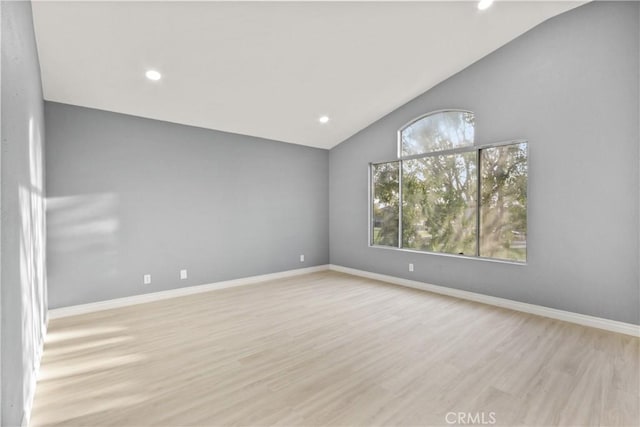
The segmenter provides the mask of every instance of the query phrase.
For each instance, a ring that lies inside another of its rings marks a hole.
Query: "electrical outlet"
[[[151,274],[145,274],[143,277],[143,283],[147,285],[150,284],[151,284]]]
[[[183,280],[187,279],[188,277],[187,271],[186,269],[182,269],[181,271],[180,269],[180,279]]]
[[[413,272],[414,271],[414,267],[413,263],[409,263],[409,272]]]
[[[301,254],[300,257],[300,262],[304,262],[305,261],[305,257],[304,254]]]

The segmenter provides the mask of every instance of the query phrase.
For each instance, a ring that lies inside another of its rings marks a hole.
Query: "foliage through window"
[[[399,230],[398,232],[399,220],[399,161],[372,165],[373,180],[375,184],[373,192],[373,210],[372,241],[374,245],[394,246],[398,246]]]
[[[416,155],[436,151],[441,151],[460,147],[473,146],[474,142],[474,114],[466,111],[445,111],[440,113],[426,115],[415,120],[400,131],[401,151],[401,157]]]
[[[372,204],[371,209],[371,244],[429,252],[466,255],[526,262],[527,204],[527,142],[520,141],[482,146],[474,143],[474,114],[467,111],[445,111],[422,116],[399,131],[399,160],[371,165]]]

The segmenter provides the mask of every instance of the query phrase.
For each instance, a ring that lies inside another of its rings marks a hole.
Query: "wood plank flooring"
[[[444,425],[455,420],[468,424],[495,421],[497,425],[638,425],[640,421],[640,339],[627,336],[328,271],[246,286],[54,320],[50,323],[30,425],[92,426],[263,425],[313,426]]]

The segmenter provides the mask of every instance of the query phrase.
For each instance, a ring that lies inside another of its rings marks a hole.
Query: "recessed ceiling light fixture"
[[[328,116],[324,115],[320,117],[319,117],[318,121],[323,124],[325,124],[329,122],[330,118]]]
[[[156,70],[147,70],[145,74],[146,78],[153,81],[157,81],[161,79],[162,78],[162,74]]]
[[[477,6],[479,10],[485,10],[487,9],[491,6],[494,1],[495,0],[480,0]]]

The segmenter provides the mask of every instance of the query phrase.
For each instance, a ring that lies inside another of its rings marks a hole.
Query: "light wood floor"
[[[137,426],[148,425],[413,425],[447,425],[447,412],[471,413],[489,423],[493,411],[497,425],[639,425],[640,339],[332,272],[323,272],[256,285],[234,288],[50,321],[31,425]]]

